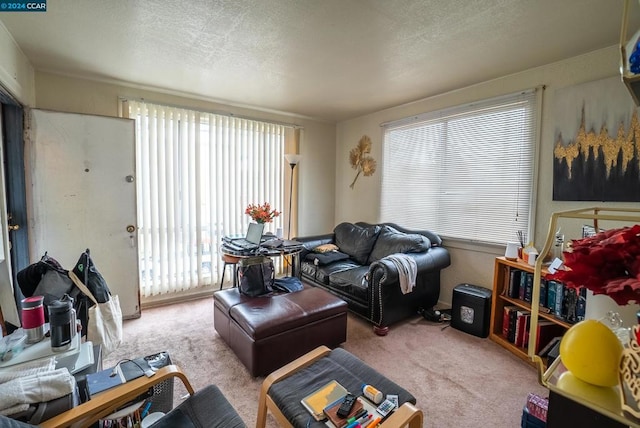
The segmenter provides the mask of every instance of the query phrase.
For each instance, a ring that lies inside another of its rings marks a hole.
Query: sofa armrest
[[[431,307],[438,302],[440,291],[440,270],[450,265],[450,259],[448,251],[441,247],[433,247],[422,253],[410,253],[405,255],[416,260],[417,270],[415,287],[412,292],[405,294],[401,293],[399,273],[394,263],[385,258],[372,263],[368,272],[368,287],[369,311],[368,318],[375,324],[385,330],[384,327],[392,324],[404,318],[409,314],[416,313],[419,307]]]
[[[450,256],[448,251],[442,247],[434,247],[423,253],[410,253],[405,254],[416,261],[417,269],[417,277],[419,278],[421,274],[429,273],[434,271],[438,271],[450,265]],[[369,273],[370,279],[375,278],[379,281],[381,285],[390,284],[399,284],[399,273],[394,263],[385,258],[371,263]]]

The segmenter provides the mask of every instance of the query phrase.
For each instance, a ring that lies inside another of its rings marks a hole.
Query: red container
[[[43,302],[44,296],[32,296],[22,300],[22,326],[27,334],[27,343],[36,343],[44,338],[44,328],[45,320]]]

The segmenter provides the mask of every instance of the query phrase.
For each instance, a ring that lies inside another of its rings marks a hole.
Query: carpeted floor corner
[[[429,322],[418,316],[393,326],[386,337],[375,336],[371,324],[349,313],[347,341],[341,346],[414,394],[417,399],[417,406],[425,413],[425,426],[439,428],[471,426],[486,426],[496,428],[511,428],[519,426],[523,406],[529,391],[547,397],[548,391],[538,383],[535,369],[488,339],[482,339],[440,324]],[[120,359],[137,357],[168,350],[173,362],[183,368],[196,391],[212,383],[220,388],[248,426],[255,426],[258,395],[263,378],[253,378],[217,334],[213,325],[213,298],[206,298],[197,300],[144,310],[140,318],[124,322],[124,342],[120,348],[104,358],[104,368],[112,366]],[[177,381],[174,390],[174,406],[185,395],[186,391]],[[267,426],[277,427],[275,420],[269,415]]]

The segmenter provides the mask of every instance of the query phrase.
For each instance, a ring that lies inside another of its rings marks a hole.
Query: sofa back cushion
[[[417,253],[427,251],[431,246],[431,241],[426,236],[419,234],[410,234],[401,232],[387,225],[383,225],[368,260],[368,264],[381,259],[391,254],[398,253]]]
[[[348,254],[353,260],[362,265],[366,264],[372,249],[375,243],[381,228],[377,225],[366,227],[362,227],[348,222],[344,222],[336,226],[334,230],[335,238],[335,243],[343,253]]]

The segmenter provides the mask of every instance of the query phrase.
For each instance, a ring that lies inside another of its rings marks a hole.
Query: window
[[[129,99],[124,105],[125,115],[136,120],[136,145],[138,236],[141,294],[145,297],[193,289],[216,284],[223,267],[217,244],[225,234],[244,234],[251,219],[243,212],[248,204],[268,202],[281,212],[284,207],[284,162],[285,136],[288,126],[148,103]],[[284,223],[281,215],[264,230],[274,232]]]
[[[532,203],[532,187],[538,120],[537,89],[525,92],[497,98],[384,124],[383,172],[381,202],[381,220],[432,230],[447,238],[503,244],[517,239],[517,231],[528,232]]]

